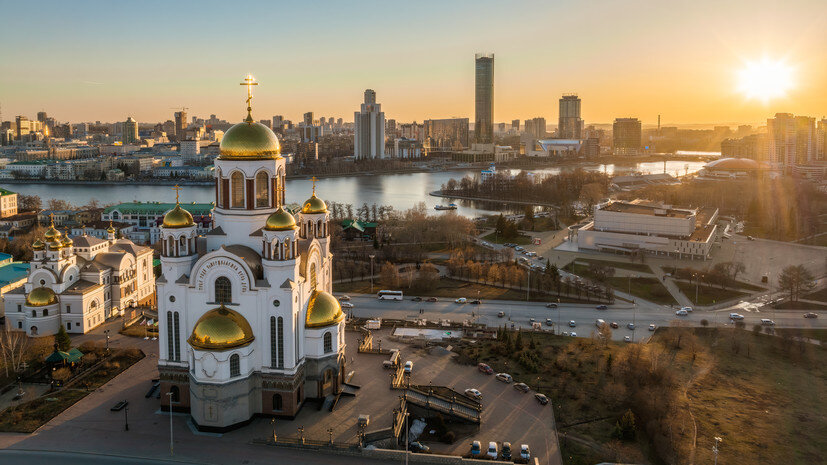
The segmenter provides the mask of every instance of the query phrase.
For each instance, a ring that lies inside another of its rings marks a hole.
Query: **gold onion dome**
[[[116,233],[116,230],[113,225],[111,221],[110,224],[106,231],[108,232],[106,233],[110,233],[112,234]]]
[[[175,207],[166,214],[163,219],[163,227],[168,228],[182,228],[192,226],[194,225],[193,217],[188,211],[184,209],[177,203]]]
[[[307,214],[327,213],[327,208],[326,203],[318,197],[314,193],[309,199],[305,201],[302,207],[301,212]]]
[[[53,290],[49,288],[41,286],[34,289],[26,296],[26,305],[30,307],[38,307],[51,305],[57,303],[57,297]]]
[[[63,246],[61,239],[57,238],[51,242],[48,242],[47,245],[48,245],[50,249],[55,250],[61,249]]]
[[[189,344],[196,349],[205,350],[225,350],[245,346],[251,343],[254,339],[253,331],[248,321],[239,313],[225,307],[222,303],[222,306],[208,311],[198,319],[188,340]]]
[[[47,231],[45,232],[44,237],[46,240],[46,242],[50,242],[56,239],[58,240],[60,239],[62,235],[59,230],[56,229],[53,223],[52,223]]]
[[[275,212],[268,216],[264,229],[270,231],[283,231],[292,230],[297,227],[294,216],[280,206]]]
[[[271,159],[279,157],[280,151],[280,145],[277,137],[270,128],[260,123],[252,121],[252,117],[248,113],[248,118],[243,122],[234,125],[225,133],[220,144],[220,159],[248,159],[252,160]]]
[[[339,301],[329,293],[322,291],[313,291],[309,300],[305,327],[310,328],[316,328],[334,325],[345,319]]]
[[[61,244],[65,247],[74,245],[73,244],[73,240],[68,236],[68,230],[65,235],[64,233],[64,237]]]
[[[43,250],[45,246],[45,244],[39,239],[37,239],[32,245],[32,249],[35,250]]]

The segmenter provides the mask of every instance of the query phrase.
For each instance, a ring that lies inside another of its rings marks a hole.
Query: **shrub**
[[[442,436],[441,441],[447,444],[452,444],[455,440],[455,434],[453,431],[449,431],[444,435]]]
[[[709,325],[709,321],[706,319],[702,319],[700,322],[701,326],[704,327],[708,327]]]

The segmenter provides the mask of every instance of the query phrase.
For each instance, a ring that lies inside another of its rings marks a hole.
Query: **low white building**
[[[678,207],[639,200],[629,202],[615,201],[595,209],[593,221],[575,231],[578,248],[596,250],[615,253],[630,253],[641,252],[655,255],[676,256],[681,258],[704,259],[708,258],[717,234],[718,209],[714,208],[698,208]]]

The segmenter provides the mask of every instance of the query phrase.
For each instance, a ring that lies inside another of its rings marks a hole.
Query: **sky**
[[[50,1],[27,2],[0,0],[3,17],[0,38],[0,107],[3,121],[20,114],[33,118],[43,109],[59,121],[124,121],[128,115],[143,123],[170,120],[175,107],[189,107],[188,114],[207,118],[211,113],[233,122],[245,117],[245,90],[237,84],[250,72],[260,84],[254,91],[254,117],[261,120],[279,114],[298,122],[305,111],[352,121],[366,88],[373,88],[387,118],[403,122],[450,117],[474,117],[474,53],[495,53],[494,121],[503,122],[540,116],[556,124],[560,95],[575,92],[582,98],[582,116],[586,123],[608,123],[618,117],[636,117],[652,125],[661,113],[664,124],[761,123],[778,111],[820,117],[827,113],[827,11],[823,0],[659,1],[626,0],[466,1],[251,1],[142,1],[138,2]],[[765,58],[786,62],[793,76],[792,88],[783,96],[766,101],[746,98],[738,89],[738,73],[747,63]]]

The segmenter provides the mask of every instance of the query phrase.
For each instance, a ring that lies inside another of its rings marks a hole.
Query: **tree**
[[[66,200],[62,199],[56,199],[52,198],[47,203],[47,208],[50,210],[69,210],[73,208],[70,202]]]
[[[18,202],[19,210],[24,211],[38,211],[42,209],[42,201],[40,197],[36,195],[30,195],[18,194]]]
[[[814,287],[814,278],[807,268],[802,265],[791,265],[783,269],[779,277],[779,288],[783,291],[789,292],[790,301],[797,301],[801,294],[810,290]]]
[[[62,325],[61,325],[58,332],[55,337],[55,341],[57,345],[59,350],[64,351],[68,351],[71,347],[71,339],[66,331]]]
[[[634,440],[636,432],[635,429],[635,415],[629,408],[616,424],[613,433],[616,438],[626,441]]]
[[[19,371],[26,355],[29,344],[29,340],[24,331],[18,331],[0,330],[0,352],[3,358],[3,364],[5,371],[6,377],[10,376],[9,370],[13,373]]]
[[[397,267],[393,264],[389,262],[385,262],[381,268],[380,277],[380,282],[383,287],[387,289],[395,289],[399,287],[401,280]]]

